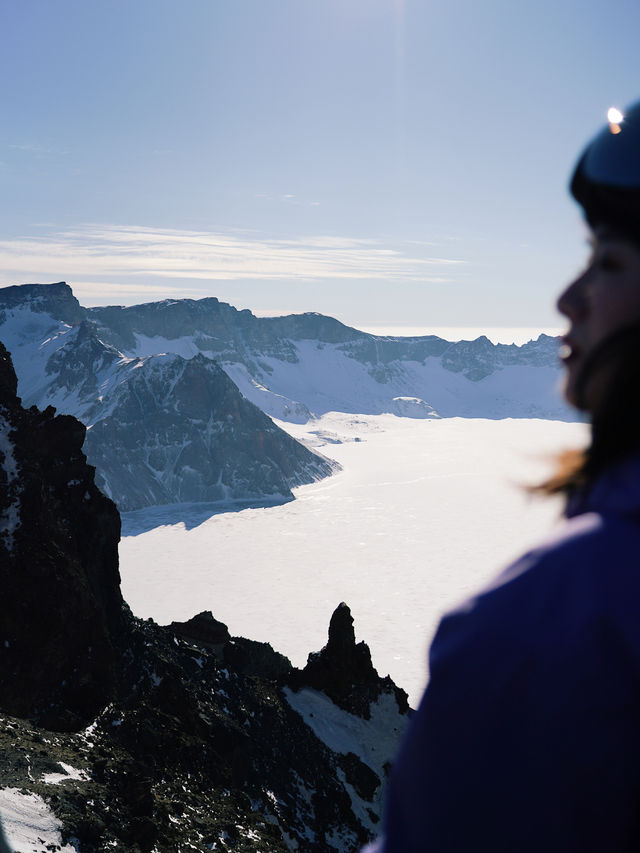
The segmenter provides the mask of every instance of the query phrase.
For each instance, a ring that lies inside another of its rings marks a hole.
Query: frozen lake
[[[549,457],[558,451],[586,443],[586,427],[581,424],[536,420],[411,420],[388,415],[364,416],[332,413],[306,425],[279,424],[295,436],[308,439],[343,466],[342,472],[323,482],[297,489],[295,501],[283,505],[206,515],[201,506],[147,510],[125,516],[120,555],[123,594],[136,615],[164,623],[186,619],[205,609],[227,624],[232,634],[269,642],[298,666],[305,665],[307,654],[325,645],[330,614],[344,600],[354,615],[356,638],[370,644],[374,666],[408,691],[412,706],[418,701],[426,679],[426,649],[443,612],[474,591],[552,527],[561,512],[559,502],[528,497],[521,485],[541,481],[550,469]]]

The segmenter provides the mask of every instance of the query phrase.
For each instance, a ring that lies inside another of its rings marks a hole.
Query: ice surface
[[[549,457],[560,450],[585,444],[586,428],[583,424],[537,420],[404,419],[392,415],[368,416],[331,413],[306,425],[280,424],[297,437],[309,437],[316,445],[325,433],[332,437],[321,451],[341,463],[343,471],[322,482],[296,489],[296,500],[283,505],[219,513],[208,518],[194,505],[192,512],[172,516],[151,508],[149,522],[162,525],[136,536],[128,535],[127,515],[120,550],[123,594],[137,615],[163,623],[187,619],[206,608],[228,625],[232,634],[269,642],[299,666],[305,665],[307,653],[325,646],[330,615],[342,600],[352,609],[357,637],[369,643],[375,667],[409,692],[412,706],[418,702],[426,677],[426,649],[442,613],[470,594],[551,528],[561,511],[559,502],[529,498],[520,485],[540,481],[549,471]],[[135,513],[136,529],[144,529],[143,511]]]

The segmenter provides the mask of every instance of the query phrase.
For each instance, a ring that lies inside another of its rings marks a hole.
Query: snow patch
[[[245,398],[256,405],[271,417],[293,423],[303,424],[310,420],[313,415],[305,403],[269,388],[259,382],[250,375],[245,365],[238,363],[226,363],[221,365],[229,377],[238,388]],[[275,363],[280,364],[279,360]]]
[[[344,754],[353,753],[384,780],[384,765],[392,761],[397,750],[398,739],[408,724],[408,715],[401,715],[394,694],[382,693],[376,702],[370,705],[370,719],[366,720],[340,708],[325,694],[310,688],[304,688],[297,692],[284,688],[285,695],[291,707],[300,714],[319,739],[332,751]]]
[[[42,781],[47,784],[57,785],[64,781],[71,780],[86,781],[90,778],[86,771],[77,769],[63,762],[58,762],[64,773],[50,773],[42,775]]]
[[[32,793],[25,793],[16,788],[0,789],[0,815],[10,848],[15,853],[32,853],[36,851],[55,850],[61,853],[77,853],[78,848],[69,844],[63,845],[61,833],[62,825],[42,798]]]
[[[371,810],[378,814],[382,806],[386,778],[385,764],[390,764],[395,756],[399,739],[408,724],[408,715],[401,715],[394,694],[382,693],[375,703],[370,704],[370,720],[353,715],[335,705],[326,695],[310,688],[304,688],[295,694],[290,688],[284,688],[285,695],[292,708],[299,713],[318,738],[332,751],[346,755],[352,753],[375,772],[381,781],[371,801],[364,799],[349,782],[343,769],[337,769],[337,776],[350,797],[353,811],[361,823],[373,833],[379,831],[371,816]],[[338,834],[331,843],[339,850],[349,849],[344,838]]]
[[[135,332],[134,335],[136,343],[133,354],[137,356],[151,356],[159,354],[175,354],[189,360],[197,355],[202,350],[196,345],[194,336],[183,336],[171,339],[161,336],[149,336]]]

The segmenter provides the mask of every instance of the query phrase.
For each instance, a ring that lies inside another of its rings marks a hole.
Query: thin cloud
[[[21,144],[17,143],[10,143],[8,147],[15,150],[19,150],[24,152],[31,153],[40,154],[49,153],[49,149],[44,148],[40,145],[28,143]]]
[[[318,201],[302,201],[294,194],[289,193],[277,195],[270,194],[270,193],[259,192],[254,194],[253,197],[257,199],[283,203],[301,206],[319,207],[322,203]]]
[[[7,146],[10,149],[35,156],[37,158],[42,158],[52,156],[67,156],[70,151],[52,148],[35,143],[25,142],[27,143],[8,143]]]
[[[141,277],[203,280],[346,279],[429,282],[446,280],[453,268],[465,262],[457,259],[412,255],[376,240],[322,236],[285,240],[257,236],[254,232],[244,236],[238,234],[154,228],[143,226],[87,225],[44,237],[21,238],[0,241],[0,267],[19,278],[44,276],[48,280],[67,278],[132,284]]]

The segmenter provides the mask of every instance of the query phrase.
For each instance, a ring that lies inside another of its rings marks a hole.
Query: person
[[[640,101],[623,116],[610,111],[609,122],[581,155],[571,180],[571,192],[582,207],[591,231],[592,253],[585,271],[559,296],[558,307],[570,324],[560,353],[566,376],[566,400],[590,415],[591,437],[587,451],[568,454],[543,490],[566,495],[566,519],[555,534],[514,563],[487,589],[442,620],[430,651],[430,681],[395,762],[387,798],[383,837],[367,850],[382,853],[485,851],[496,853],[543,853],[640,850]]]

